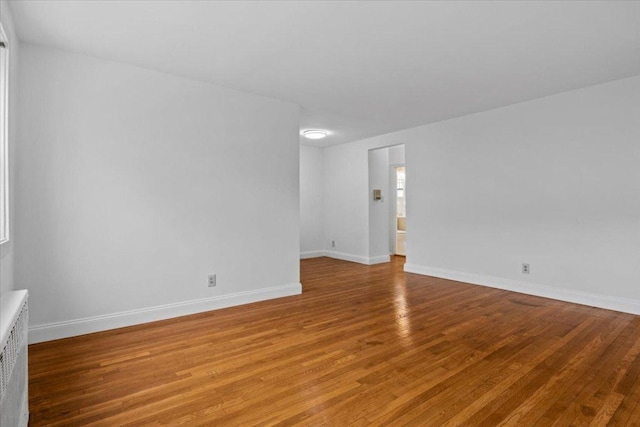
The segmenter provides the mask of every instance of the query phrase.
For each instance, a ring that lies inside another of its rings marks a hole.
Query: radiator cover
[[[28,330],[28,294],[25,290],[2,293],[0,298],[0,425],[8,427],[26,427],[28,423],[28,340],[27,336]]]

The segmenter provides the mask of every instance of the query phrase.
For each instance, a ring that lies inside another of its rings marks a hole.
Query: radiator
[[[28,349],[27,345],[28,317],[28,294],[26,290],[7,292],[0,294],[0,339],[2,352],[0,354],[0,427],[27,427],[29,415],[28,408],[28,372],[27,357]]]

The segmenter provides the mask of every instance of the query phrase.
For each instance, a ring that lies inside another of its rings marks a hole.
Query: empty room
[[[640,426],[640,1],[356,1],[0,0],[0,427],[71,426]]]

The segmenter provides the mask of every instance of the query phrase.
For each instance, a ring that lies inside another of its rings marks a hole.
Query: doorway
[[[397,206],[397,187],[396,167],[405,167],[404,143],[392,146],[369,149],[368,156],[369,192],[369,251],[368,264],[389,262],[391,256],[396,254]],[[404,206],[405,192],[403,187],[400,203]],[[402,173],[400,178],[404,179]],[[399,213],[404,216],[403,212]]]
[[[395,237],[395,255],[407,256],[405,247],[406,239],[406,171],[405,166],[398,166],[394,168],[395,182],[394,188],[395,188],[396,199],[394,213],[394,228],[393,232]]]

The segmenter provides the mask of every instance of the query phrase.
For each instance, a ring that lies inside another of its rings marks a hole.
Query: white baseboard
[[[369,257],[368,260],[368,264],[371,265],[377,264],[390,262],[390,255],[380,255],[382,256]]]
[[[277,298],[301,294],[302,288],[300,283],[272,287],[188,301],[110,314],[33,326],[29,328],[28,336],[30,344],[108,330],[198,313]]]
[[[300,255],[300,259],[305,259],[312,258],[321,257],[325,256],[325,251],[321,250],[316,250],[314,251],[309,251],[301,252]]]
[[[485,276],[432,267],[423,266],[412,264],[404,264],[404,271],[424,275],[452,280],[526,294],[563,301],[633,314],[640,315],[640,300],[589,293],[563,288],[529,283],[491,276]]]
[[[329,257],[336,259],[364,264],[368,264],[368,258],[366,257],[345,253],[335,251],[325,250],[323,255]]]
[[[368,257],[327,250],[328,251],[324,251],[324,256],[342,260],[354,262],[367,265],[370,265],[388,262],[390,261],[390,255],[385,255],[373,257]]]

